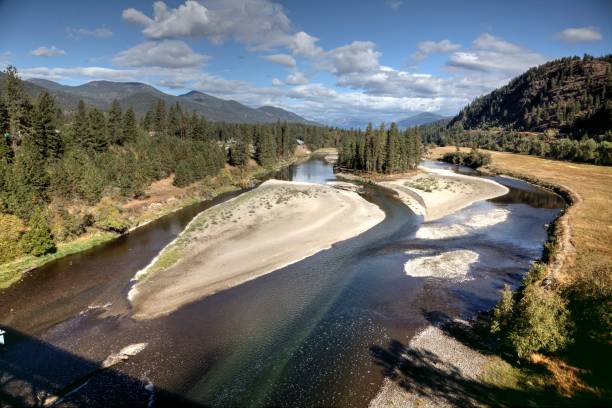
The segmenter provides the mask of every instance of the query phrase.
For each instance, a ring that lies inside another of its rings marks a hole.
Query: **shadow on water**
[[[0,346],[0,407],[48,407],[52,406],[83,407],[147,407],[151,406],[162,407],[199,407],[203,406],[176,393],[155,387],[145,378],[134,378],[114,368],[103,368],[101,362],[91,361],[61,349],[41,340],[10,328],[3,327],[6,332],[7,345]],[[138,355],[131,358],[138,360]],[[116,367],[122,367],[120,362]]]

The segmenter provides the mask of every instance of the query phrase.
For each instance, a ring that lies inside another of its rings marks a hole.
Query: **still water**
[[[0,295],[0,324],[8,330],[10,341],[0,355],[0,394],[32,384],[38,389],[64,394],[75,388],[62,402],[80,405],[105,405],[191,404],[234,406],[268,405],[303,406],[324,405],[367,406],[385,377],[370,352],[373,346],[387,347],[393,339],[407,345],[413,335],[429,324],[432,316],[467,317],[494,304],[503,284],[516,285],[532,260],[540,256],[546,236],[546,225],[554,219],[564,204],[558,196],[513,178],[495,177],[511,191],[505,196],[475,204],[446,218],[425,224],[387,190],[368,186],[363,196],[386,211],[386,220],[366,232],[273,273],[183,307],[169,316],[144,322],[132,320],[125,297],[133,274],[144,266],[181,231],[195,214],[232,196],[227,196],[182,210],[150,224],[114,242],[45,266]],[[429,257],[455,250],[468,250],[478,254],[478,260],[470,265],[466,280],[410,277],[404,270],[404,264],[426,252]],[[281,171],[276,177],[289,180],[322,183],[335,179],[332,166],[321,160],[314,159]],[[95,371],[105,356],[129,344],[146,342],[148,348],[114,370]],[[491,214],[503,216],[495,224],[474,222]],[[428,162],[424,165],[454,168],[445,164]],[[15,380],[1,382],[9,376]]]

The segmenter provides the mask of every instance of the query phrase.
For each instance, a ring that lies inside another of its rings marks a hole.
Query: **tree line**
[[[370,122],[365,131],[358,130],[354,131],[348,131],[341,139],[338,149],[339,154],[338,165],[344,168],[368,172],[389,174],[403,172],[417,167],[421,160],[422,152],[421,140],[417,129],[411,129],[401,132],[395,122],[387,129],[383,123],[376,131]]]

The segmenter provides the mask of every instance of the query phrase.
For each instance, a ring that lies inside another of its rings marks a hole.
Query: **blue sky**
[[[189,0],[157,2],[145,1],[62,1],[0,0],[0,65],[14,64],[25,78],[41,77],[72,85],[99,79],[147,82],[167,92],[178,94],[194,89],[254,106],[270,104],[286,108],[306,117],[328,123],[340,123],[355,118],[391,121],[422,111],[453,114],[472,99],[501,85],[530,67],[554,58],[587,53],[598,56],[612,52],[612,1],[445,1],[377,0],[359,1]]]

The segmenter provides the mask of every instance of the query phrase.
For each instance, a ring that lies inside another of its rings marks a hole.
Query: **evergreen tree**
[[[229,161],[231,165],[238,166],[247,166],[250,154],[250,146],[248,142],[244,138],[240,138],[230,147],[229,154]]]
[[[6,95],[6,101],[9,120],[9,131],[11,135],[13,146],[13,150],[15,150],[22,136],[29,131],[30,115],[30,105],[25,95],[22,82],[18,76],[17,69],[13,66],[8,66],[5,71]]]
[[[136,139],[138,134],[138,130],[135,113],[131,107],[125,112],[123,119],[122,128],[122,139],[120,144],[133,143]]]
[[[122,129],[122,110],[119,102],[115,99],[112,103],[110,109],[108,113],[108,132],[109,142],[112,144],[122,144],[123,140]]]
[[[57,123],[55,103],[53,98],[47,91],[40,94],[36,107],[36,113],[34,123],[34,128],[32,134],[32,142],[37,148],[44,159],[57,160],[63,152],[63,141],[57,127]]]
[[[73,141],[77,144],[82,147],[86,147],[86,143],[88,126],[88,122],[87,111],[84,102],[81,100],[79,100],[76,113],[73,120],[72,129],[72,137]]]
[[[56,249],[51,231],[50,230],[44,211],[40,209],[36,209],[33,213],[28,223],[28,229],[21,239],[24,251],[29,254],[36,256],[41,256],[55,251]]]
[[[399,130],[396,123],[392,123],[391,127],[388,132],[387,135],[386,153],[384,171],[387,173],[394,173],[400,170],[400,151],[401,145],[400,141]]]
[[[167,132],[167,112],[165,103],[163,100],[159,100],[156,105],[153,120],[153,130],[159,133]]]
[[[108,143],[108,132],[106,120],[104,114],[96,108],[94,108],[89,111],[88,120],[88,125],[85,139],[84,140],[84,145],[87,150],[99,152],[106,150]]]

